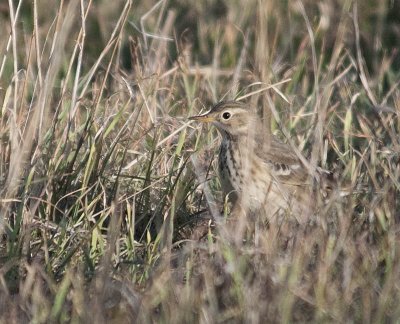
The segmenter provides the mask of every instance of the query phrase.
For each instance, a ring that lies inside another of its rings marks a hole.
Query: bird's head
[[[252,108],[244,103],[234,101],[230,101],[226,102],[221,102],[212,107],[209,111],[201,115],[190,117],[190,120],[194,120],[202,122],[212,123],[223,135],[227,134],[231,136],[247,136],[250,128],[254,126],[257,119],[257,114],[251,109]]]

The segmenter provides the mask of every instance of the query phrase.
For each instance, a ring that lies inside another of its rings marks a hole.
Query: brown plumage
[[[315,209],[315,196],[317,187],[323,191],[329,190],[332,181],[330,172],[317,168],[312,176],[309,171],[289,145],[283,143],[273,136],[267,137],[263,134],[263,122],[254,109],[244,103],[234,101],[218,103],[207,113],[190,118],[202,122],[211,122],[223,136],[220,148],[218,167],[221,184],[225,194],[230,195],[237,208],[237,204],[246,212],[263,212],[270,218],[284,213],[293,215],[300,219],[312,214]],[[327,196],[325,191],[322,196]]]

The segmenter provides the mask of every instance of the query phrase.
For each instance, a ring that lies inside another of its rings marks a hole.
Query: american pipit
[[[233,196],[234,209],[239,205],[243,211],[250,212],[263,211],[269,218],[286,213],[292,214],[300,220],[314,212],[316,203],[314,199],[316,191],[316,182],[320,189],[328,189],[332,180],[330,172],[317,168],[312,176],[309,170],[302,162],[290,146],[283,143],[272,135],[265,144],[263,133],[263,122],[255,110],[248,105],[240,102],[232,101],[218,103],[207,113],[189,118],[196,121],[212,123],[222,135],[222,142],[220,147],[218,163],[219,176],[224,193]]]

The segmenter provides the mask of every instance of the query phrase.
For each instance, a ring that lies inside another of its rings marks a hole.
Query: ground
[[[399,87],[400,1],[361,2],[345,1],[208,0],[189,3],[185,1],[70,1],[60,1],[55,8],[45,1],[11,1],[0,5],[1,48],[0,79],[0,317],[2,322],[210,322],[394,322],[400,318],[399,197]],[[351,194],[321,206],[313,224],[295,227],[291,221],[251,227],[245,241],[234,240],[236,233],[230,228],[229,208],[225,208],[215,167],[215,157],[220,139],[214,128],[191,123],[187,118],[207,109],[219,100],[238,98],[258,106],[272,132],[318,165],[335,172],[340,183],[350,184]]]

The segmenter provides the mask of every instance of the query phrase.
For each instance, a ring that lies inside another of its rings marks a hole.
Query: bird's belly
[[[244,181],[242,188],[241,197],[241,201],[243,208],[252,211],[257,211],[262,210],[267,213],[271,216],[275,214],[282,209],[287,209],[289,205],[282,190],[283,189],[278,188],[276,183],[269,179],[264,179],[260,178],[256,179],[249,177]]]

